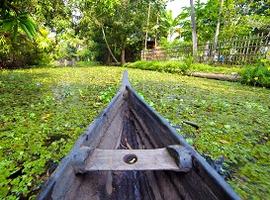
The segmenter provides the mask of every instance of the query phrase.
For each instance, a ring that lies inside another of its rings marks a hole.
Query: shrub
[[[136,68],[146,70],[152,70],[156,71],[173,73],[186,74],[191,67],[193,61],[190,58],[183,62],[175,61],[139,61],[132,63],[128,63],[123,66],[125,67],[132,68]]]
[[[234,74],[238,74],[242,71],[242,67],[230,66],[231,67],[225,66],[212,66],[207,64],[199,63],[194,63],[193,59],[192,57],[188,57],[181,61],[139,61],[132,63],[128,63],[124,65],[125,67],[130,68],[135,68],[147,70],[152,70],[164,72],[174,73],[185,74],[189,74],[193,72],[205,72],[213,73]]]
[[[255,67],[249,66],[245,68],[242,72],[241,76],[242,76],[241,82],[245,84],[257,86],[261,86],[265,87],[270,88],[270,66],[261,62],[256,66]]]

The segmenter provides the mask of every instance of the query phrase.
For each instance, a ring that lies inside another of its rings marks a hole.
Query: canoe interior
[[[45,185],[38,199],[97,199],[126,200],[177,199],[238,199],[237,195],[224,183],[217,178],[218,174],[209,174],[209,169],[205,168],[204,163],[202,163],[196,152],[177,136],[168,125],[150,109],[137,95],[129,85],[124,85],[110,104],[100,117],[95,120],[84,135],[80,137],[70,154],[63,160],[57,169]],[[71,158],[81,146],[88,146],[92,148],[109,149],[149,149],[160,148],[176,144],[180,144],[186,146],[192,151],[193,161],[193,169],[187,173],[170,171],[99,171],[89,172],[76,176],[71,164]]]

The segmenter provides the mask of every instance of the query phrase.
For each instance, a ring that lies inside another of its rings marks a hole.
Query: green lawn
[[[0,198],[16,199],[20,197],[31,198],[38,192],[41,183],[47,178],[47,170],[54,162],[58,162],[63,156],[67,154],[80,134],[85,130],[87,126],[106,106],[119,87],[121,76],[124,68],[108,67],[82,67],[78,68],[42,68],[8,71],[0,71]],[[226,159],[224,168],[230,175],[228,181],[237,192],[245,199],[270,199],[270,166],[269,162],[270,144],[269,140],[270,130],[270,90],[245,86],[238,83],[233,83],[182,76],[174,74],[129,69],[130,79],[133,86],[144,98],[151,105],[174,125],[179,125],[183,127],[182,133],[193,146],[201,153],[216,159],[222,155]],[[200,129],[198,130],[183,124],[183,119],[199,123]]]

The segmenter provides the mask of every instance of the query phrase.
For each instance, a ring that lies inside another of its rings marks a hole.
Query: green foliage
[[[38,192],[41,184],[48,178],[47,174],[53,163],[57,163],[69,152],[77,138],[81,135],[88,125],[106,106],[116,92],[124,68],[108,67],[75,67],[71,68],[39,68],[23,70],[16,70],[8,71],[3,69],[0,73],[0,108],[0,199],[34,198]],[[129,69],[131,83],[139,92],[145,100],[173,124],[181,125],[183,129],[181,133],[200,153],[210,155],[213,159],[223,155],[225,159],[225,163],[230,173],[229,182],[243,199],[258,199],[262,198],[269,199],[269,148],[270,127],[269,120],[269,101],[270,93],[267,89],[244,86],[239,84],[163,73],[152,71],[147,72],[135,69]],[[184,124],[184,120],[193,121],[200,125],[199,131]]]
[[[157,41],[158,45],[166,47],[178,44],[187,44],[191,43],[190,7],[184,8],[178,17],[173,18],[172,13],[166,11],[166,1],[160,0],[144,0],[140,1],[122,0],[72,0],[68,1],[58,0],[46,0],[42,1],[30,0],[0,0],[0,68],[12,68],[29,66],[35,64],[42,64],[56,60],[60,61],[67,60],[95,61],[111,63],[112,60],[108,52],[108,48],[104,41],[104,35],[102,35],[101,28],[105,29],[105,34],[110,48],[119,61],[120,60],[122,51],[128,62],[139,59],[140,51],[142,50],[146,32],[148,32],[148,40]],[[221,26],[219,39],[223,41],[240,35],[263,33],[268,34],[270,21],[269,12],[269,7],[266,0],[252,1],[243,1],[225,0],[221,20]],[[218,17],[219,4],[219,0],[209,0],[205,3],[195,1],[197,31],[200,45],[207,41],[212,41],[214,34]],[[41,39],[40,35],[41,29],[46,29],[49,33]],[[171,43],[165,40],[171,38],[174,34],[178,34],[177,39]],[[149,4],[151,8],[149,24],[147,25],[147,17]],[[129,23],[125,23],[128,18]]]
[[[234,66],[228,66],[224,65],[218,66],[211,65],[200,63],[194,63],[192,66],[190,71],[193,72],[204,72],[215,73],[232,74],[240,74],[243,68],[244,67]]]
[[[86,48],[84,45],[84,40],[80,39],[75,33],[72,29],[69,29],[64,32],[58,36],[58,39],[59,41],[54,52],[54,56],[56,60],[62,60],[64,59],[69,60],[81,57],[82,58],[84,58],[88,52],[86,50],[85,52]]]
[[[238,1],[232,0],[225,0],[221,17],[221,24],[219,38],[221,40],[227,40],[233,37],[242,36],[246,36],[252,33],[252,34],[263,33],[268,34],[270,21],[269,2],[266,0],[260,0],[256,1],[248,0],[249,1],[242,0]],[[196,1],[195,5],[196,15],[196,19],[197,31],[199,43],[203,43],[209,41],[213,41],[217,22],[218,18],[219,9],[219,5],[220,0],[208,0],[205,4],[200,1]],[[177,18],[178,18],[181,30],[181,37],[186,41],[191,41],[191,36],[190,7],[186,7],[182,11]]]
[[[54,164],[59,162],[61,158],[67,154],[73,145],[75,141],[83,132],[91,121],[98,115],[115,93],[122,72],[118,68],[110,69],[108,74],[108,68],[40,68],[25,70],[18,70],[8,71],[4,70],[0,72],[0,143],[0,199],[17,198],[33,199],[44,180],[47,179],[47,174]]]
[[[0,46],[1,44],[0,53],[0,68],[14,68],[23,67],[40,64],[49,64],[53,59],[57,59],[58,51],[62,44],[60,41],[58,44],[58,36],[70,30],[67,28],[72,26],[71,19],[71,14],[69,5],[64,3],[62,0],[57,0],[53,1],[49,0],[40,1],[30,0],[25,1],[19,0],[2,0],[0,3]],[[54,38],[51,33],[57,33]],[[84,55],[82,52],[81,54],[82,58]],[[44,35],[44,29],[46,33]]]
[[[248,66],[244,68],[241,74],[242,79],[241,82],[245,84],[257,86],[261,86],[265,87],[270,88],[270,68],[269,61],[265,61],[267,62],[262,62],[258,64],[254,67],[255,66]]]
[[[188,70],[190,67],[189,63],[174,61],[150,61],[152,62],[146,61],[138,61],[133,63],[128,63],[123,67],[134,68],[135,68],[147,70],[151,70],[163,72],[177,73],[182,74],[186,74]]]
[[[76,63],[76,67],[95,67],[101,65],[99,62],[91,61],[80,61]]]
[[[0,43],[3,47],[0,51],[0,68],[15,68],[28,66],[33,65],[48,64],[52,61],[53,43],[54,43],[47,35],[37,34],[34,40],[27,39],[22,35],[18,35],[16,43],[15,43],[9,38],[0,36]],[[40,29],[40,32],[43,31],[43,29]]]
[[[0,30],[1,38],[0,42],[1,46],[0,55],[0,68],[5,67],[15,67],[25,62],[25,59],[34,48],[32,46],[33,40],[37,33],[37,27],[35,23],[28,13],[18,9],[12,2],[13,1],[8,1],[4,0],[1,4],[0,9],[1,14],[0,15]],[[29,64],[33,64],[33,60],[27,63]],[[35,56],[38,58],[40,57],[37,55]],[[32,59],[28,57],[27,59]],[[28,49],[30,46],[30,50]]]
[[[213,39],[217,20],[218,16],[218,10],[219,0],[210,0],[206,2],[208,3],[201,3],[200,1],[196,1],[195,6],[197,33],[199,42],[205,42]],[[185,41],[191,41],[192,39],[191,35],[192,35],[190,16],[191,11],[190,7],[186,7],[182,11],[177,18],[178,18],[181,29],[181,36],[183,37]]]
[[[162,38],[161,39],[159,45],[160,47],[165,49],[169,49],[179,46],[181,46],[183,43],[178,40],[168,41],[168,39],[164,37]]]
[[[97,2],[92,0],[83,0],[79,7],[82,12],[84,17],[80,21],[79,25],[83,31],[80,35],[90,39],[96,44],[90,47],[92,51],[96,52],[96,60],[109,63],[111,61],[107,45],[105,45],[104,36],[101,30],[104,29],[105,34],[108,44],[116,58],[119,60],[123,49],[127,53],[123,56],[127,56],[127,60],[130,61],[137,59],[141,49],[142,49],[142,42],[145,38],[145,32],[148,31],[149,37],[158,39],[167,34],[166,32],[167,27],[156,23],[159,16],[161,19],[165,12],[165,1],[132,1],[130,0],[126,1],[120,0],[110,1],[110,4],[105,3],[108,1],[101,1]],[[151,4],[151,9],[149,26],[147,28],[147,14],[149,3]],[[125,23],[128,18],[129,23]],[[85,27],[92,27],[86,29]]]
[[[238,83],[234,83],[183,76],[179,76],[176,74],[169,74],[152,71],[145,72],[145,71],[129,69],[132,85],[142,94],[147,102],[153,102],[156,110],[160,113],[174,125],[180,125],[182,128],[181,133],[194,148],[202,154],[209,155],[213,160],[223,155],[225,159],[225,167],[229,175],[226,179],[236,191],[240,195],[242,199],[264,199],[266,200],[270,198],[269,184],[270,174],[267,172],[270,166],[269,162],[270,144],[270,130],[269,117],[270,119],[269,104],[270,92],[268,89],[245,86]],[[183,123],[184,120],[196,122],[200,127],[199,131]]]
[[[0,28],[2,33],[6,33],[11,35],[12,40],[16,40],[17,39],[18,31],[19,27],[28,37],[28,38],[33,39],[35,36],[37,31],[36,30],[36,26],[34,22],[29,16],[27,13],[16,13],[16,15],[7,14],[6,16],[2,17],[3,19],[0,18]]]
[[[188,57],[181,61],[139,61],[132,63],[128,63],[124,66],[130,68],[136,68],[141,69],[150,70],[173,73],[185,74],[189,74],[192,72],[203,72],[220,73],[229,74],[236,73],[240,73],[241,69],[240,67],[233,67],[213,66],[205,64],[195,63],[193,63],[193,59],[192,57]]]
[[[104,103],[109,103],[112,99],[115,94],[115,90],[117,89],[109,87],[106,91],[102,91],[99,96],[99,99]]]

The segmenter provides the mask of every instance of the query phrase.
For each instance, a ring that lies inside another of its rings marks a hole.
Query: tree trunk
[[[156,49],[158,45],[157,43],[158,37],[158,29],[156,29],[155,32],[155,44],[154,48]],[[159,28],[159,15],[158,13],[156,21],[156,24]]]
[[[215,36],[214,37],[213,52],[213,59],[216,55],[218,42],[218,38],[220,30],[220,24],[222,12],[223,8],[224,0],[220,0],[219,10],[218,19],[216,26]]]
[[[121,65],[124,65],[126,63],[125,56],[125,47],[123,47],[121,51]]]
[[[190,74],[191,76],[204,78],[220,80],[226,81],[230,81],[234,82],[235,81],[239,81],[241,78],[241,76],[237,74],[231,75],[224,74],[210,73],[198,72],[194,72]]]
[[[118,64],[119,64],[118,60],[116,59],[114,55],[109,46],[106,36],[103,26],[101,26],[103,36],[108,50],[114,61]]]
[[[144,48],[146,51],[147,47],[147,43],[148,35],[149,21],[150,19],[151,5],[149,1],[148,11],[147,22],[147,26],[145,36],[145,43]]]
[[[194,61],[197,61],[197,39],[196,24],[195,12],[194,1],[192,0],[190,0],[191,12],[191,18],[192,34],[193,50],[193,55]]]
[[[112,60],[111,59],[111,54],[109,52],[108,50],[108,52],[106,64],[111,64]]]

